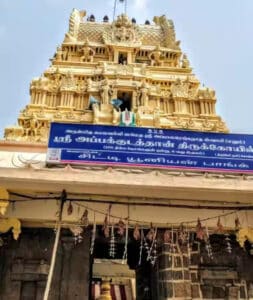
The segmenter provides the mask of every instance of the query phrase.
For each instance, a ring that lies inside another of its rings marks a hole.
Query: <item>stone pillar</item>
[[[20,299],[32,300],[36,299],[36,282],[34,281],[25,281],[23,282],[22,283],[22,288],[21,290]]]
[[[181,110],[182,114],[187,114],[190,112],[187,111],[186,100],[185,99],[181,99]]]
[[[8,300],[20,300],[21,295],[21,291],[22,287],[21,281],[12,281],[11,280],[10,287],[9,291],[7,291],[8,295]]]
[[[200,253],[200,246],[199,242],[193,242],[192,246],[191,244],[190,257],[190,267],[189,265],[190,271],[191,284],[192,298],[193,300],[198,299],[202,299],[202,294],[199,276]]]
[[[132,112],[137,106],[137,92],[135,91],[133,91],[132,96]]]
[[[181,113],[181,103],[179,98],[174,98],[174,106],[175,108],[174,113],[177,114]]]
[[[213,102],[209,102],[210,112],[211,115],[215,115],[215,103]]]
[[[206,114],[210,114],[209,106],[209,102],[205,102],[205,110]]]
[[[156,97],[156,107],[160,109],[160,97]]]
[[[43,90],[42,92],[41,88],[38,92],[37,104],[36,102],[37,105],[41,105],[42,103]]]
[[[45,90],[42,91],[41,101],[41,105],[44,105],[42,106],[46,105],[46,103],[47,91]]]
[[[165,243],[162,247],[160,253],[158,263],[159,263],[158,286],[159,284],[159,295],[158,299],[165,299],[167,300],[176,298],[185,299],[192,299],[191,294],[191,285],[189,267],[189,260],[188,253],[186,247],[181,247],[176,243]]]
[[[0,299],[17,300],[23,299],[42,300],[46,283],[49,266],[51,258],[55,235],[52,229],[24,228],[18,243],[12,239],[11,234],[8,240],[8,244],[0,248]],[[90,261],[90,255],[89,251],[90,245],[90,233],[88,229],[85,233],[83,243],[77,244],[72,243],[73,237],[67,229],[62,229],[62,238],[63,242],[59,245],[57,253],[56,262],[53,278],[52,285],[49,296],[49,300],[61,299],[64,300],[89,300]]]
[[[34,104],[38,104],[39,98],[39,92],[40,91],[36,90],[34,96]]]
[[[227,299],[230,300],[235,300],[240,299],[240,288],[236,286],[232,286],[228,287]]]
[[[57,94],[56,93],[52,93],[52,98],[51,107],[56,107],[57,105]]]
[[[63,258],[62,262],[61,283],[61,299],[64,299],[68,293],[69,280],[70,272],[71,257],[72,251],[74,247],[74,242],[73,237],[62,237]]]
[[[65,109],[69,109],[73,108],[74,94],[72,91],[62,91],[61,94],[60,107]]]
[[[189,109],[190,109],[189,113],[193,115],[194,115],[194,103],[191,101],[189,101]]]
[[[46,281],[38,281],[37,283],[36,296],[36,300],[43,300],[44,292],[46,285]]]
[[[200,115],[205,115],[205,111],[204,102],[202,101],[200,101]]]
[[[69,106],[73,108],[74,108],[74,93],[70,93],[69,96]]]
[[[31,104],[35,104],[35,98],[36,94],[34,89],[31,89]]]
[[[253,283],[250,283],[249,285],[248,296],[250,300],[253,300]]]
[[[131,64],[132,62],[132,54],[133,53],[129,52],[127,54],[127,64]]]
[[[119,55],[119,54],[118,50],[115,50],[114,55],[114,63],[118,63]]]

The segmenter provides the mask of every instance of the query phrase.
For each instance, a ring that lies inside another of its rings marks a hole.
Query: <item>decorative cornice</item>
[[[249,175],[232,175],[191,172],[185,172],[153,170],[110,168],[105,169],[101,168],[96,168],[74,169],[69,166],[63,169],[53,169],[41,168],[37,169],[31,165],[30,168],[1,168],[0,180],[3,186],[11,190],[18,190],[43,191],[60,192],[63,188],[73,193],[107,194],[114,196],[139,196],[163,199],[182,199],[186,200],[194,199],[198,200],[246,202],[251,203],[253,195],[253,188],[252,184],[253,176]]]

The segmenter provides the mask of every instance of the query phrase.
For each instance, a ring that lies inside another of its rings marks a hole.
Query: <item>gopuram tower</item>
[[[28,141],[46,143],[50,122],[90,123],[94,124],[119,125],[122,118],[122,112],[127,110],[133,113],[136,126],[200,131],[227,132],[227,128],[221,117],[217,116],[215,108],[216,100],[215,91],[206,87],[201,87],[200,83],[193,73],[187,55],[183,53],[180,47],[180,41],[176,40],[173,22],[164,16],[154,18],[154,25],[147,22],[143,25],[136,24],[135,19],[131,20],[123,14],[110,24],[106,15],[101,23],[96,21],[94,16],[86,17],[86,12],[74,9],[71,14],[69,22],[69,29],[62,44],[57,49],[50,66],[41,77],[33,79],[30,85],[30,103],[21,112],[18,118],[18,126],[9,127],[5,129],[5,140]],[[119,99],[123,102],[118,106],[114,104],[113,99]]]

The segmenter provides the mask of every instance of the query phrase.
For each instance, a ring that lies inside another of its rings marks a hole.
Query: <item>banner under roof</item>
[[[156,168],[186,169],[197,170],[230,172],[253,173],[253,135],[212,133],[148,128],[125,127],[79,124],[75,124],[51,123],[49,143],[48,146],[47,163],[50,164],[60,163],[65,164],[83,164],[149,167]]]

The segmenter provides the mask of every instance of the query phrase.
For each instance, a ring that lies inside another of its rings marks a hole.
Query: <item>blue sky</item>
[[[136,18],[138,23],[143,23],[147,19],[152,20],[153,16],[164,14],[174,21],[177,37],[181,42],[181,49],[187,53],[195,73],[204,85],[215,89],[217,94],[217,111],[224,119],[232,132],[241,133],[253,133],[252,117],[253,103],[252,91],[253,49],[253,0],[128,0],[128,16]],[[29,103],[29,85],[32,78],[41,75],[50,64],[49,60],[53,55],[57,46],[61,43],[68,28],[68,21],[72,8],[85,9],[89,15],[93,13],[99,21],[106,14],[112,19],[114,0],[68,0],[0,0],[0,64],[1,68],[0,77],[1,96],[0,101],[0,136],[2,136],[4,127],[16,123],[19,111]],[[121,13],[123,6],[119,5],[117,13]]]

